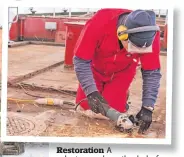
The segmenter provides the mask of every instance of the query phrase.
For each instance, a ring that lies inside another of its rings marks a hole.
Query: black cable
[[[21,84],[18,84],[23,90],[25,94],[26,94],[30,96],[38,98],[45,98],[47,97],[33,95],[27,92]],[[76,111],[78,107],[83,101],[87,100],[87,98],[82,99],[79,103],[78,102],[75,108],[75,112]],[[64,104],[72,106],[75,106],[75,104],[71,102],[65,101],[64,100]],[[75,96],[73,95],[63,91],[61,91],[57,89],[57,91],[62,92],[60,93],[66,94],[71,96]],[[52,89],[51,87],[50,89]]]
[[[47,98],[43,96],[38,96],[28,93],[21,84],[17,84],[24,90],[24,93],[30,96],[38,98]],[[60,89],[49,88],[49,89],[58,91],[59,92],[64,94],[69,95],[73,97],[76,97],[72,94],[68,93],[64,91],[58,90]]]
[[[78,107],[83,101],[87,100],[87,98],[85,98],[83,99],[77,103],[76,108],[75,106],[75,111],[76,111]]]
[[[30,96],[38,98],[46,98],[42,96],[33,95],[27,92],[21,84],[17,84],[24,90],[24,93]]]
[[[59,92],[70,96],[75,97],[75,95],[71,93],[66,92],[58,89],[55,89],[51,87],[48,89],[54,90]]]

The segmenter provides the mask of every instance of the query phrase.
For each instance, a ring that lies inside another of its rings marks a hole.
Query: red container
[[[68,22],[73,22],[86,21],[90,18],[71,17],[46,17],[28,16],[22,16],[22,14],[19,18],[18,22],[12,24],[10,28],[10,40],[16,41],[23,40],[27,40],[46,41],[51,41],[55,42],[64,43],[65,41],[65,37],[66,25],[63,23]],[[56,30],[50,31],[52,30],[46,30],[45,27],[45,22],[56,22],[57,26]],[[15,16],[14,21],[16,18]]]
[[[20,17],[19,20],[19,41],[23,41],[24,39],[24,23],[25,17]]]
[[[74,48],[82,30],[85,24],[85,22],[67,22],[65,23],[67,27],[66,34],[66,39],[65,43],[66,47],[65,50],[65,54],[64,67],[67,68],[73,68],[73,60],[74,52]]]
[[[19,19],[17,22],[10,24],[11,28],[10,26],[9,32],[9,36],[10,40],[14,41],[18,41],[19,39]],[[13,20],[14,22],[16,20],[17,16],[15,16]]]

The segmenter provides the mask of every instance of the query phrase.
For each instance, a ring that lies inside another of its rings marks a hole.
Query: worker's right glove
[[[106,114],[109,108],[109,106],[107,102],[102,96],[99,92],[96,91],[92,93],[87,96],[88,102],[89,105],[92,111],[98,114],[99,113],[100,113],[105,116],[106,116]]]
[[[146,131],[147,131],[150,126],[152,122],[152,117],[153,109],[152,111],[147,108],[143,107],[142,107],[138,114],[136,116],[137,120],[138,118],[140,128],[139,129],[138,133],[142,134]]]

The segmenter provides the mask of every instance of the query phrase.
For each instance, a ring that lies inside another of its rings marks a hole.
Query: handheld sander
[[[137,120],[133,115],[129,115],[125,113],[121,113],[114,109],[110,107],[105,104],[104,106],[105,106],[104,108],[106,112],[105,116],[109,118],[111,120],[115,122],[115,126],[117,130],[118,129],[121,132],[130,133],[132,132],[134,127],[138,125],[138,121]]]
[[[112,108],[108,105],[105,103],[101,103],[102,106],[101,107],[103,114],[101,113],[102,115],[107,117],[109,119],[115,122],[115,128],[122,132],[128,132],[128,133],[132,132],[134,127],[137,125],[138,125],[138,121],[136,119],[133,115],[129,115],[125,113],[121,113],[116,110]],[[28,102],[35,104],[34,103],[41,105],[48,105],[59,106],[68,105],[75,106],[75,110],[76,110],[78,106],[81,102],[86,101],[86,99],[81,100],[77,105],[74,103],[69,101],[65,101],[61,99],[49,98],[41,98],[34,100],[22,100],[10,98],[8,98],[9,101]]]
[[[132,132],[134,127],[138,125],[139,125],[137,120],[133,115],[129,115],[125,113],[121,113],[107,105],[108,104],[102,103],[101,106],[103,110],[104,111],[102,115],[115,122],[115,128],[122,132],[128,132],[128,133]],[[34,100],[24,100],[20,99],[8,98],[8,101],[25,102],[29,102],[34,104],[43,105],[60,106],[66,105],[70,105],[76,108],[74,109],[77,110],[77,108],[81,102],[85,101],[88,99],[84,99],[80,101],[77,105],[74,103],[70,101],[65,101],[61,99],[51,98],[41,98]]]
[[[115,122],[115,128],[121,132],[129,133],[133,131],[133,129],[138,123],[136,119],[133,115],[129,115],[125,113],[121,113],[107,105],[108,104],[101,104],[104,106],[102,106],[104,110],[105,116],[111,120]],[[47,105],[52,105],[61,106],[61,105],[70,103],[71,106],[72,102],[67,102],[63,100],[59,99],[47,98],[41,98],[34,101],[38,104]],[[72,105],[77,107],[82,101],[86,101],[86,99],[84,99],[76,105],[77,104],[74,104]]]

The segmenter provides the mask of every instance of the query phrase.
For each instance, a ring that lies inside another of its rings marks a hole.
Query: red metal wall
[[[76,43],[84,26],[84,24],[70,23],[68,23],[66,24],[67,28],[66,43],[65,58],[64,67],[67,68],[71,68],[73,66],[73,62],[74,50]]]
[[[64,22],[73,22],[82,21],[86,21],[90,18],[71,18],[67,17],[65,18],[39,17],[31,17],[21,16],[23,17],[19,17],[19,19],[17,23],[13,23],[11,26],[10,31],[9,37],[10,35],[10,40],[17,41],[20,39],[21,34],[23,34],[23,40],[49,41],[52,41],[61,43],[65,43],[66,33],[66,25],[64,25]],[[57,30],[55,31],[46,30],[45,27],[45,22],[56,22],[57,24]],[[166,48],[167,48],[167,29],[165,26],[164,35],[164,41],[161,41],[161,47]],[[21,23],[21,19],[24,19],[22,23],[22,26]],[[14,21],[16,18],[15,16],[15,18]]]
[[[24,38],[27,39],[33,39],[31,38],[35,39],[35,40],[40,38],[46,40],[53,40],[55,39],[55,35],[56,31],[50,31],[45,29],[45,22],[57,22],[57,28],[59,24],[59,21],[57,19],[49,18],[35,18],[29,17],[31,18],[26,18],[24,24]]]
[[[62,35],[63,42],[65,39],[66,29],[66,25],[64,25],[64,22],[81,21],[85,21],[89,19],[87,18],[53,18],[45,17],[47,18],[41,17],[25,17],[24,23],[23,25],[24,31],[23,29],[24,40],[34,40],[51,41],[55,41],[57,33],[60,32],[60,35]],[[18,23],[16,23],[12,24],[10,31],[10,40],[12,40],[17,41],[19,38],[21,30],[20,29],[20,19],[19,19]],[[57,24],[57,30],[55,31],[46,30],[45,27],[45,22],[56,22]],[[19,17],[21,18],[23,17]]]
[[[10,40],[17,41],[19,36],[19,22],[11,24],[10,30],[9,33]],[[16,18],[16,17],[13,19],[13,22]]]

